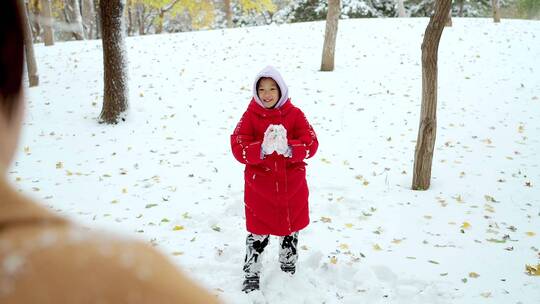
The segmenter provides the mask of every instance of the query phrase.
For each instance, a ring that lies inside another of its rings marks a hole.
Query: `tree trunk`
[[[132,15],[133,0],[128,0],[127,5],[127,15],[128,23],[127,32],[128,36],[132,36],[133,34],[133,13]]]
[[[445,26],[450,27],[452,27],[452,12],[451,8],[450,8],[446,22]]]
[[[65,4],[65,8],[66,14],[71,31],[72,34],[76,40],[84,40],[84,33],[82,23],[82,19],[81,14],[79,8],[79,0],[66,0]]]
[[[101,21],[99,4],[99,0],[93,0],[95,16],[95,37],[96,39],[100,39],[101,37]]]
[[[94,31],[94,16],[95,14],[94,9],[94,5],[93,0],[81,0],[82,8],[82,13],[83,27],[85,31],[86,37],[89,39],[93,39]]]
[[[415,151],[415,155],[413,175],[412,189],[417,190],[426,190],[430,187],[431,170],[436,134],[437,81],[437,64],[438,48],[440,40],[451,5],[451,0],[436,0],[434,13],[430,20],[425,32],[422,45],[422,99],[419,131]]]
[[[110,124],[117,123],[120,115],[127,109],[128,103],[127,81],[124,37],[122,24],[123,18],[124,0],[109,0],[105,1],[101,0],[100,4],[102,36],[103,59],[104,71],[104,98],[102,111],[100,115],[101,121]]]
[[[160,10],[159,14],[157,18],[158,18],[158,22],[156,28],[156,32],[154,33],[158,34],[162,33],[163,29],[164,13],[166,13],[162,10]]]
[[[144,4],[138,4],[136,10],[137,14],[137,18],[139,27],[139,35],[145,35],[145,24],[144,20],[145,20],[144,16],[145,10]]]
[[[21,16],[23,24],[24,38],[25,51],[27,66],[27,70],[29,81],[29,86],[31,87],[38,86],[39,82],[39,78],[37,70],[37,65],[34,52],[32,34],[29,21],[27,12],[24,0],[19,0],[19,4],[21,9]]]
[[[340,12],[340,0],[328,0],[328,11],[326,21],[325,39],[324,41],[322,58],[321,67],[321,71],[334,71],[334,59],[337,34],[338,27],[338,23]]]
[[[44,38],[43,36],[45,46],[50,46],[54,45],[54,39],[52,26],[53,22],[52,14],[51,9],[51,5],[50,0],[41,0],[42,9],[43,13],[43,19],[42,19],[44,30]]]
[[[398,13],[398,17],[407,17],[404,6],[403,1],[404,0],[397,0]]]
[[[458,15],[459,17],[463,17],[464,4],[464,0],[460,0],[459,2],[458,11]]]
[[[227,24],[227,28],[233,28],[232,17],[231,0],[224,0],[225,13],[226,17]]]
[[[30,19],[32,32],[33,36],[34,42],[38,42],[38,37],[40,37],[42,32],[42,29],[39,22],[41,15],[39,4],[39,0],[31,0],[31,5],[28,5],[27,7]]]
[[[493,15],[493,19],[495,23],[499,23],[500,21],[500,13],[499,0],[492,0]]]

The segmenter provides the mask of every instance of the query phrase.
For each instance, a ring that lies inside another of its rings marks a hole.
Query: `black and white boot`
[[[246,293],[259,289],[260,275],[262,264],[260,257],[269,242],[269,235],[265,235],[249,234],[246,239],[246,250],[245,263],[243,269],[245,275],[242,287],[242,291]]]
[[[298,243],[298,232],[295,232],[290,235],[281,237],[280,238],[279,259],[281,270],[292,275],[296,272],[296,263],[298,259],[297,245]]]

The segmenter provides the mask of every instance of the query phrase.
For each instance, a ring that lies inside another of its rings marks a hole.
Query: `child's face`
[[[279,100],[279,88],[276,82],[271,78],[262,78],[259,82],[259,86],[257,91],[259,99],[261,100],[263,104],[266,108],[270,108],[274,107]]]

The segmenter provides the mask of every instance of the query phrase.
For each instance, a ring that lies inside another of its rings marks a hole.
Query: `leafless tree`
[[[422,100],[419,129],[415,152],[413,175],[412,189],[417,190],[428,190],[430,183],[433,154],[436,137],[436,131],[437,123],[436,119],[437,97],[437,80],[438,70],[437,66],[438,58],[438,47],[451,5],[451,0],[436,0],[434,13],[431,17],[425,32],[423,42],[421,46],[422,52]]]

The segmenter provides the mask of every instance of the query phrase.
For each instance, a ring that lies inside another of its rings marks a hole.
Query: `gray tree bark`
[[[30,1],[25,1],[28,3],[26,8],[27,8],[28,13],[32,31],[34,42],[38,42],[38,37],[40,37],[42,32],[42,28],[40,24],[41,13],[39,4],[39,0],[32,0]]]
[[[95,35],[96,39],[100,39],[101,37],[101,21],[99,5],[99,0],[93,0],[95,16]]]
[[[82,23],[82,19],[81,15],[80,10],[79,0],[65,0],[65,8],[66,14],[71,31],[73,37],[77,40],[84,40],[84,32]]]
[[[227,28],[231,28],[233,27],[232,16],[231,0],[224,0],[225,14],[227,23]]]
[[[139,35],[145,35],[145,10],[146,10],[143,4],[138,4],[136,7],[136,12],[139,29]]]
[[[133,34],[133,24],[134,26],[133,18],[133,14],[132,10],[133,6],[133,0],[128,0],[127,3],[127,18],[128,22],[127,31],[128,36],[132,36]]]
[[[452,27],[453,23],[452,22],[452,9],[450,8],[447,19],[445,26],[450,27]]]
[[[328,11],[326,21],[325,37],[324,41],[321,66],[321,71],[334,71],[334,64],[335,50],[338,27],[338,23],[340,12],[340,0],[328,0]]]
[[[403,0],[397,0],[398,16],[399,17],[407,17],[407,15],[405,11]]]
[[[499,23],[500,21],[500,13],[499,0],[492,0],[493,18],[493,19],[495,23]]]
[[[127,66],[122,22],[123,18],[124,0],[102,0],[100,3],[102,38],[103,57],[104,73],[104,97],[102,110],[100,116],[101,123],[116,124],[122,113],[127,110],[128,105],[127,76],[126,72]]]
[[[93,39],[94,33],[95,16],[93,0],[81,0],[82,8],[82,16],[83,26],[85,34],[88,39]]]
[[[37,70],[37,65],[34,52],[33,44],[32,33],[24,0],[19,0],[19,6],[21,9],[21,16],[23,24],[24,36],[25,54],[27,66],[27,70],[29,81],[29,86],[31,87],[38,86],[39,82],[39,78]]]
[[[435,8],[434,12],[425,31],[423,42],[421,46],[422,52],[422,99],[419,129],[415,152],[413,175],[412,189],[417,190],[427,190],[430,184],[431,173],[433,154],[436,137],[436,129],[437,123],[436,119],[437,97],[437,78],[438,70],[437,66],[438,56],[438,48],[440,40],[451,5],[451,0],[437,0],[435,4]]]
[[[51,5],[50,0],[41,0],[42,9],[43,13],[43,17],[42,21],[44,29],[44,38],[43,36],[45,46],[50,46],[54,45],[54,41],[53,30],[52,26],[53,22],[52,14],[51,9]]]

